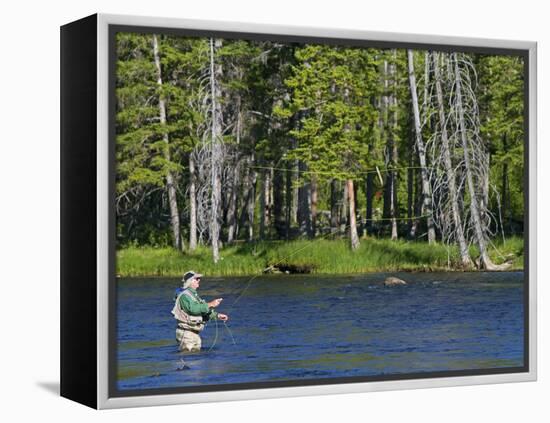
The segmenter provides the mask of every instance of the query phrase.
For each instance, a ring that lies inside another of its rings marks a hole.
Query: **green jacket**
[[[198,316],[202,315],[205,320],[216,319],[217,317],[217,312],[209,308],[208,304],[199,296],[196,290],[191,288],[185,289],[190,292],[193,298],[188,295],[180,295],[179,300],[179,304],[180,308],[188,314],[194,316]]]

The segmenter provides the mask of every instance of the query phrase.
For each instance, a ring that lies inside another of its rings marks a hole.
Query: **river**
[[[219,310],[231,316],[227,324],[210,322],[202,334],[203,351],[193,354],[179,354],[175,340],[175,321],[170,313],[175,289],[182,284],[177,278],[122,278],[117,280],[117,387],[120,391],[258,382],[404,374],[523,366],[523,272],[483,273],[457,273],[392,273],[408,282],[407,286],[385,287],[382,282],[390,274],[378,273],[345,276],[307,275],[273,275],[250,278],[202,278],[199,294],[207,300],[223,296]]]

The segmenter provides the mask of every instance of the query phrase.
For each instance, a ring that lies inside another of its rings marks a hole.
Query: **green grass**
[[[348,240],[300,240],[288,242],[271,242],[243,243],[223,248],[221,252],[221,261],[217,264],[213,264],[210,249],[206,247],[200,247],[194,252],[179,252],[170,248],[130,247],[117,251],[117,274],[121,276],[180,276],[186,271],[191,269],[213,276],[227,276],[250,275],[259,273],[269,266],[283,266],[307,268],[311,273],[326,274],[342,274],[389,271],[436,271],[459,270],[458,249],[454,246],[449,248],[442,244],[430,245],[424,242],[395,241],[370,238],[361,240],[360,248],[354,252],[350,249]],[[503,241],[495,241],[490,250],[491,258],[497,263],[512,261],[511,271],[523,269],[523,238],[513,237]],[[477,257],[477,250],[472,246],[471,251],[472,257]]]
[[[504,262],[510,261],[512,265],[511,269],[515,270],[519,270],[523,269],[524,253],[524,241],[522,237],[511,237],[503,241],[502,238],[493,241],[493,244],[490,249],[490,258],[497,264]]]

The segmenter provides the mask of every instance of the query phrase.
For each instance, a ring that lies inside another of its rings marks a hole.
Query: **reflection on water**
[[[117,281],[118,389],[125,390],[268,381],[379,375],[523,366],[523,273],[425,273],[396,275],[409,282],[408,286],[384,287],[382,283],[387,274],[371,274],[347,276],[273,275],[254,279],[235,306],[231,307],[251,278],[204,278],[199,292],[204,298],[225,297],[220,310],[231,315],[228,324],[210,322],[203,333],[203,352],[196,354],[179,354],[175,341],[175,321],[170,313],[175,289],[180,283],[178,279],[121,279]]]

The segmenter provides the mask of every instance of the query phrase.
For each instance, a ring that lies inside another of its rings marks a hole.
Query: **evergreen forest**
[[[524,208],[525,72],[524,56],[511,54],[484,54],[459,51],[431,51],[332,44],[269,41],[118,32],[116,36],[116,231],[119,260],[130,250],[150,249],[185,258],[205,254],[213,270],[230,250],[250,255],[259,254],[258,245],[267,250],[293,245],[303,249],[323,245],[328,254],[343,247],[351,257],[368,244],[371,252],[394,245],[404,250],[445,248],[447,269],[505,270],[523,253]],[[264,257],[262,266],[274,266],[293,253],[292,247],[278,258]],[[507,241],[518,247],[512,253],[505,248]]]

